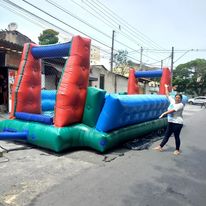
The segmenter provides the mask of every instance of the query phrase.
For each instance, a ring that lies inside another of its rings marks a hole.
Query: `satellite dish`
[[[8,25],[8,29],[9,31],[13,31],[17,30],[17,23],[13,22]]]

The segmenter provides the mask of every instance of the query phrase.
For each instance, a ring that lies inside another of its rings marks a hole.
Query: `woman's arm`
[[[169,96],[169,90],[168,92],[169,85],[165,84],[165,94],[168,98]]]
[[[176,111],[173,109],[171,110],[169,110],[163,113],[158,117],[161,118],[168,114],[170,114]]]

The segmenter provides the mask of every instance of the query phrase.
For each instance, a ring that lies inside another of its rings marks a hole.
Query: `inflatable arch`
[[[157,70],[143,71],[135,71],[134,69],[130,69],[129,73],[128,86],[128,94],[139,94],[139,90],[137,77],[138,78],[142,78],[140,77],[148,78],[161,77],[160,85],[159,94],[164,95],[165,93],[165,84],[170,85],[171,85],[171,72],[170,72],[169,68],[166,68],[166,67],[161,70]],[[171,86],[169,87],[169,91],[171,91]]]
[[[166,127],[167,123],[166,118],[160,119],[158,118],[161,113],[167,109],[169,102],[165,95],[131,95],[109,94],[105,91],[94,87],[88,87],[90,60],[90,39],[74,36],[71,42],[60,44],[44,46],[33,44],[25,44],[23,51],[21,60],[12,93],[12,108],[9,120],[0,121],[0,140],[14,140],[25,141],[32,144],[58,152],[74,147],[89,147],[101,152],[104,152],[123,142],[133,139],[157,130]],[[41,59],[48,58],[62,57],[64,56],[68,57],[62,72],[61,78],[59,82],[57,90],[41,90]],[[132,75],[129,79],[130,94],[138,89],[136,82],[140,74],[131,70]],[[168,76],[164,71],[158,73],[162,75],[162,84],[168,83]],[[154,72],[155,77],[158,72]],[[163,78],[165,74],[167,78]]]
[[[14,85],[12,95],[12,103],[11,118],[15,118],[18,113],[20,112],[36,114],[41,114],[41,58],[69,57],[67,60],[63,69],[62,76],[59,83],[57,91],[55,108],[54,123],[55,126],[60,127],[66,126],[81,120],[84,108],[86,97],[86,92],[88,84],[90,61],[89,63],[90,51],[90,39],[82,38],[77,36],[73,37],[72,41],[67,43],[54,45],[40,46],[33,44],[25,44],[17,76]],[[44,117],[40,117],[40,119]]]

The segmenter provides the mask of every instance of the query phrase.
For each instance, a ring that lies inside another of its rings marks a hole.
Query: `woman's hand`
[[[164,87],[165,85],[165,94],[168,98],[169,96],[169,92],[168,88],[169,90],[169,85],[165,84]]]
[[[162,113],[159,117],[160,118],[162,118],[165,114],[166,113]]]

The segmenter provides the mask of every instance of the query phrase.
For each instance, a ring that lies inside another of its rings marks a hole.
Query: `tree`
[[[59,38],[58,37],[59,32],[57,32],[51,29],[48,29],[44,30],[42,34],[40,34],[39,38],[38,36],[39,42],[39,44],[42,45],[54,44],[58,42]]]
[[[131,67],[131,61],[128,61],[127,57],[128,53],[126,50],[118,50],[118,52],[114,54],[114,61],[115,65],[114,72],[121,75],[126,76],[128,75],[129,71],[129,67]]]
[[[177,89],[178,92],[185,92],[186,94],[195,95],[205,95],[206,93],[206,60],[204,59],[197,59],[187,63],[178,65],[174,71],[173,72],[173,85],[177,85],[178,86]]]

